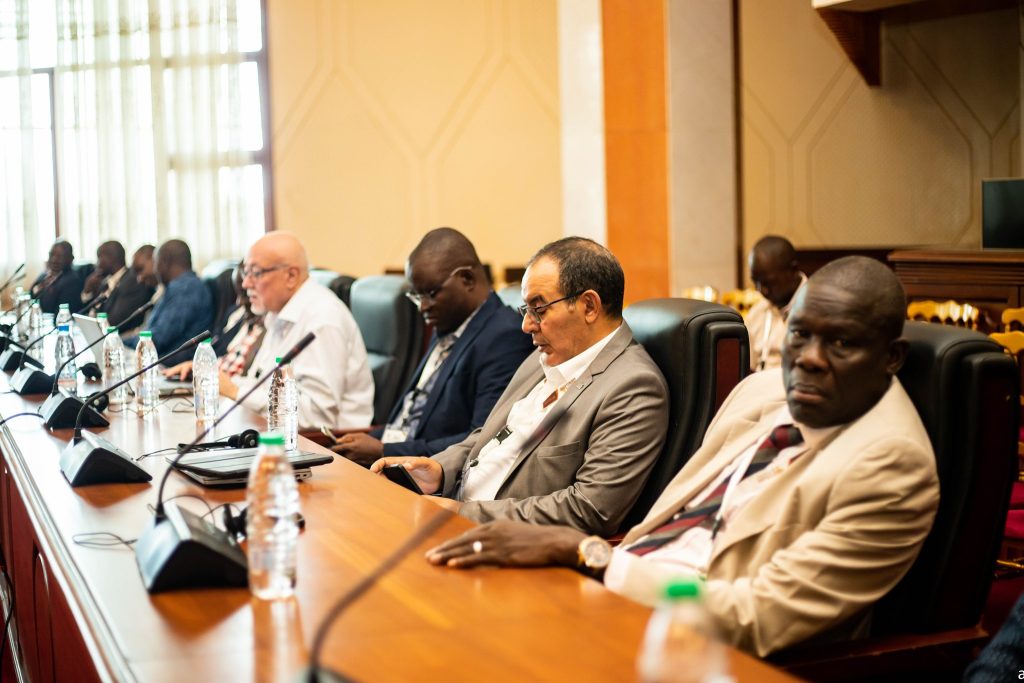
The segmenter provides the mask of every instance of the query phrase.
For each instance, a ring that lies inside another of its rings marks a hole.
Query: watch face
[[[588,568],[597,569],[607,567],[610,561],[612,549],[610,545],[602,539],[596,537],[592,537],[584,540],[581,546],[581,553],[584,559],[584,563]]]

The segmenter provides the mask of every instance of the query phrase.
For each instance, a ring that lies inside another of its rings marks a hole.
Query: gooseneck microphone
[[[154,593],[172,589],[220,586],[244,587],[248,581],[248,567],[246,558],[233,536],[174,504],[165,504],[163,498],[165,486],[171,472],[186,454],[191,451],[232,412],[269,379],[277,369],[290,362],[315,339],[315,334],[310,332],[291,348],[271,370],[265,373],[189,444],[178,449],[178,453],[165,470],[159,486],[153,524],[141,534],[135,546],[136,559],[147,591]]]
[[[101,292],[81,305],[74,313],[83,314],[87,312],[93,307],[101,305],[110,297],[106,292]]]
[[[442,507],[437,513],[418,529],[400,546],[389,555],[369,574],[340,596],[330,609],[318,628],[311,648],[309,669],[301,679],[311,683],[319,683],[323,674],[332,681],[347,681],[351,680],[335,671],[322,671],[320,663],[321,657],[330,628],[343,613],[347,609],[375,585],[403,559],[420,545],[423,541],[457,514]]]
[[[44,363],[29,355],[30,350],[41,342],[48,336],[59,329],[55,326],[46,332],[39,335],[27,343],[22,350],[17,351],[12,348],[7,349],[0,357],[0,368],[4,371],[8,371],[12,370],[19,371],[24,367],[27,361],[37,368],[42,368]]]
[[[62,370],[71,362],[75,360],[86,351],[94,347],[106,338],[114,328],[108,326],[108,329],[97,339],[76,353],[59,367],[55,371],[50,392],[52,396],[58,393],[58,379]],[[148,302],[137,309],[132,315],[147,311],[155,305],[153,302]]]
[[[14,282],[24,277],[22,272],[26,266],[25,261],[19,265],[8,279],[0,287],[0,293],[6,290]]]

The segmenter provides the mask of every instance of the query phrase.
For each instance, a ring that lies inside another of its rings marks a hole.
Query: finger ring
[[[472,547],[473,552],[476,554],[482,553],[483,545],[481,541],[478,540],[473,542]]]

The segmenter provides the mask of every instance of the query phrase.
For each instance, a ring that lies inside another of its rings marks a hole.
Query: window
[[[196,262],[238,254],[272,225],[268,131],[267,61],[263,27],[266,8],[260,0],[166,0],[120,3],[97,0],[0,0],[0,212],[0,245],[9,267],[23,260],[38,264],[56,235],[72,242],[79,258],[90,260],[101,241],[118,238],[129,249],[175,237],[189,241]]]

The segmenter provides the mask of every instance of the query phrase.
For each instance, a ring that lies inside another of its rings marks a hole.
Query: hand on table
[[[538,525],[508,520],[500,520],[484,524],[427,551],[426,559],[433,564],[457,568],[468,568],[481,565],[518,566],[546,566],[553,565],[576,566],[578,543],[586,536],[582,532],[566,526]]]
[[[383,446],[382,442],[366,433],[356,433],[342,435],[335,444],[331,446],[331,450],[365,467],[369,466],[383,456]]]
[[[442,483],[443,470],[439,462],[427,457],[405,456],[393,456],[377,459],[370,467],[370,471],[375,473],[380,474],[386,465],[399,464],[403,465],[419,486],[423,494],[432,494],[438,491]]]

